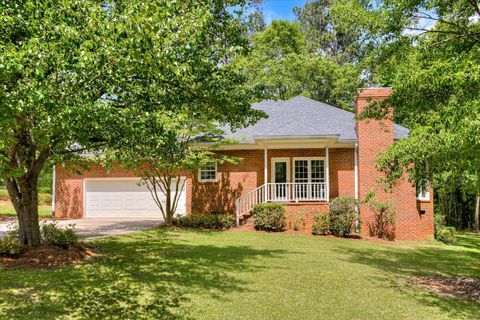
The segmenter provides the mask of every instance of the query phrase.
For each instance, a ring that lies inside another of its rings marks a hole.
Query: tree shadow
[[[464,233],[466,234],[460,234],[456,236],[456,245],[461,246],[467,248],[480,250],[480,234],[468,233]]]
[[[32,270],[11,270],[6,272],[15,277],[15,281],[7,281],[9,288],[0,288],[0,294],[5,294],[2,306],[7,306],[0,310],[1,317],[5,319],[16,318],[24,319],[55,318],[61,319],[67,314],[74,319],[184,319],[192,318],[184,304],[189,301],[188,295],[197,292],[210,295],[212,299],[226,299],[224,293],[229,292],[242,292],[248,283],[233,274],[237,271],[246,272],[255,272],[264,269],[263,263],[255,263],[257,257],[279,258],[290,252],[285,250],[261,250],[241,245],[236,246],[206,245],[178,239],[176,233],[166,229],[156,229],[147,233],[135,234],[128,237],[103,239],[96,242],[100,245],[101,257],[81,266],[56,268],[38,271],[38,275],[33,275]]]
[[[373,251],[372,248],[344,247],[338,249],[344,255],[346,260],[351,263],[358,263],[379,269],[383,273],[375,273],[376,280],[387,282],[399,290],[403,290],[405,294],[414,294],[419,301],[426,305],[439,307],[453,318],[468,319],[477,319],[480,312],[480,304],[456,299],[438,296],[426,290],[416,287],[411,281],[413,277],[440,276],[463,276],[476,278],[480,277],[480,251],[444,246],[421,246],[412,248],[387,248]],[[405,287],[399,286],[400,278],[409,284]],[[385,273],[389,274],[386,278]]]

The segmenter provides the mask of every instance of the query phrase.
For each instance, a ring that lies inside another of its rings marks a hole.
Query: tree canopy
[[[166,115],[170,113],[194,119],[203,119],[229,124],[234,128],[249,124],[260,116],[248,104],[249,95],[244,76],[224,62],[244,51],[248,44],[239,28],[238,18],[228,10],[231,6],[242,5],[245,1],[202,0],[172,1],[107,1],[81,0],[43,1],[24,0],[0,3],[0,17],[3,25],[0,34],[0,106],[2,113],[0,120],[0,173],[5,182],[19,219],[20,242],[31,245],[39,245],[37,185],[39,173],[45,165],[78,159],[82,151],[110,150],[118,146],[116,139],[125,143],[134,141],[137,137],[130,135],[129,126],[137,121],[147,121],[151,115]]]

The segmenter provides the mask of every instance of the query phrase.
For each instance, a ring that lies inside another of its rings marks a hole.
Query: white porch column
[[[268,147],[264,146],[264,201],[267,202],[268,200],[268,153],[267,148]]]
[[[329,167],[329,149],[327,145],[326,147],[326,170],[326,195],[327,203],[329,200],[329,196],[330,187],[329,189],[330,184]]]

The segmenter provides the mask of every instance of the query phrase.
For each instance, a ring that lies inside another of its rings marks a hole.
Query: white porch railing
[[[247,193],[236,200],[236,221],[238,226],[239,222],[240,216],[250,212],[256,204],[267,202],[318,201],[328,201],[326,183],[267,183]]]

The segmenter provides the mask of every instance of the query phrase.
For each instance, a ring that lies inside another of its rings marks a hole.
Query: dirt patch
[[[88,247],[82,244],[79,244],[65,249],[55,246],[44,246],[32,248],[32,247],[25,249],[18,258],[8,258],[0,257],[0,264],[9,269],[22,268],[46,268],[74,264],[78,264],[83,262],[98,254],[98,248]]]
[[[414,278],[413,282],[418,285],[424,286],[440,296],[453,298],[474,301],[480,302],[480,279],[476,279],[467,277],[447,277],[434,276],[428,277]]]

